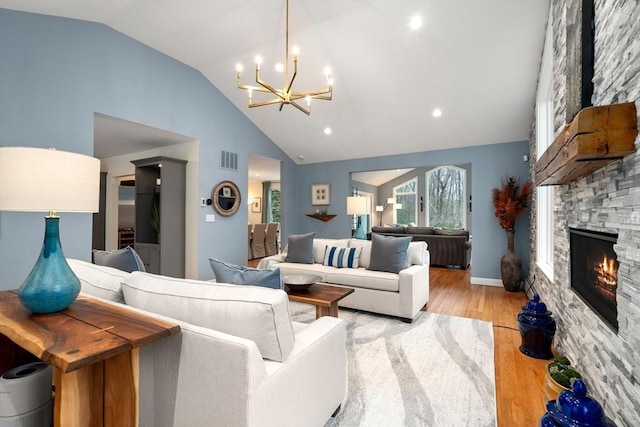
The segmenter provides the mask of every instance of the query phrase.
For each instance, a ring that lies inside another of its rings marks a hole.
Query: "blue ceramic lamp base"
[[[66,309],[77,297],[81,288],[80,282],[67,263],[61,248],[59,236],[59,217],[47,216],[45,220],[45,236],[43,246],[39,258],[29,275],[19,289],[18,294],[20,300],[25,307],[33,313],[51,313]]]
[[[362,220],[360,216],[358,216],[357,221],[357,227],[353,236],[353,238],[357,239],[366,240],[366,234],[364,229]]]

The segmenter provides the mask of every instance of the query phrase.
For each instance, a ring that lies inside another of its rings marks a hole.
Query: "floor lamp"
[[[356,231],[353,237],[359,239],[366,240],[366,234],[362,220],[361,215],[368,214],[368,205],[366,197],[352,196],[347,197],[347,215],[355,215],[357,218],[357,226]]]
[[[376,212],[379,212],[379,225],[382,226],[382,213],[384,210],[384,206],[382,205],[376,205],[376,209],[375,207]]]
[[[18,296],[23,305],[33,313],[50,313],[65,309],[74,301],[80,291],[80,282],[67,263],[61,248],[59,236],[59,218],[55,212],[97,212],[99,205],[99,193],[100,161],[96,158],[80,154],[49,149],[26,147],[0,147],[0,211],[37,212],[49,212],[45,219],[45,232],[42,250],[32,270],[18,290]]]

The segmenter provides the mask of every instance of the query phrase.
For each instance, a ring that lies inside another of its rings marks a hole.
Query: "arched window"
[[[395,204],[393,207],[393,222],[396,224],[402,224],[407,225],[411,223],[417,224],[417,178],[414,178],[393,188],[393,195],[395,200]]]
[[[431,170],[426,173],[427,200],[426,219],[427,226],[454,229],[466,229],[466,211],[465,207],[466,193],[466,170],[452,165],[444,165]]]

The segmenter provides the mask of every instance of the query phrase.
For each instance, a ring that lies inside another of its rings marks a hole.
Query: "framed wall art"
[[[252,213],[260,213],[261,211],[261,197],[254,197],[253,200],[251,209]]]
[[[330,205],[330,184],[313,184],[311,187],[311,201],[312,205]]]

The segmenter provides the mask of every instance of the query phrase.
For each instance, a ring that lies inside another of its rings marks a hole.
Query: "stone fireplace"
[[[617,241],[617,234],[606,233],[570,228],[569,232],[570,248],[570,264],[571,288],[580,298],[589,307],[616,332],[618,331],[617,308],[616,298],[619,262],[613,246]]]
[[[538,233],[537,193],[534,193],[531,211],[531,269],[529,280],[552,312],[557,322],[557,329],[554,341],[555,350],[568,356],[581,371],[589,388],[589,393],[602,404],[606,413],[621,427],[640,426],[640,350],[640,213],[640,151],[636,151],[579,176],[570,176],[568,180],[552,182],[554,197],[553,202],[552,273],[537,265]],[[594,56],[593,92],[590,101],[596,107],[632,101],[640,115],[640,45],[637,41],[640,34],[640,2],[594,0]],[[574,265],[575,247],[588,245],[572,242],[573,230],[585,230],[617,236],[615,243],[608,242],[616,261],[596,262],[597,272],[586,272],[590,267],[581,267],[585,275],[601,274],[604,279],[611,275],[604,268],[617,267],[615,294],[615,315],[607,315],[611,321],[593,309],[594,302],[585,302],[585,298],[576,291],[577,282],[591,279],[571,277],[577,272]],[[551,0],[552,77],[553,137],[563,132],[565,125],[572,122],[575,112],[568,106],[572,93],[567,81],[571,71],[567,61],[567,34],[575,31],[567,12],[576,4],[576,0]],[[535,113],[530,136],[530,156],[537,159]],[[635,137],[635,148],[640,150],[640,138]],[[532,177],[535,171],[532,163]]]

